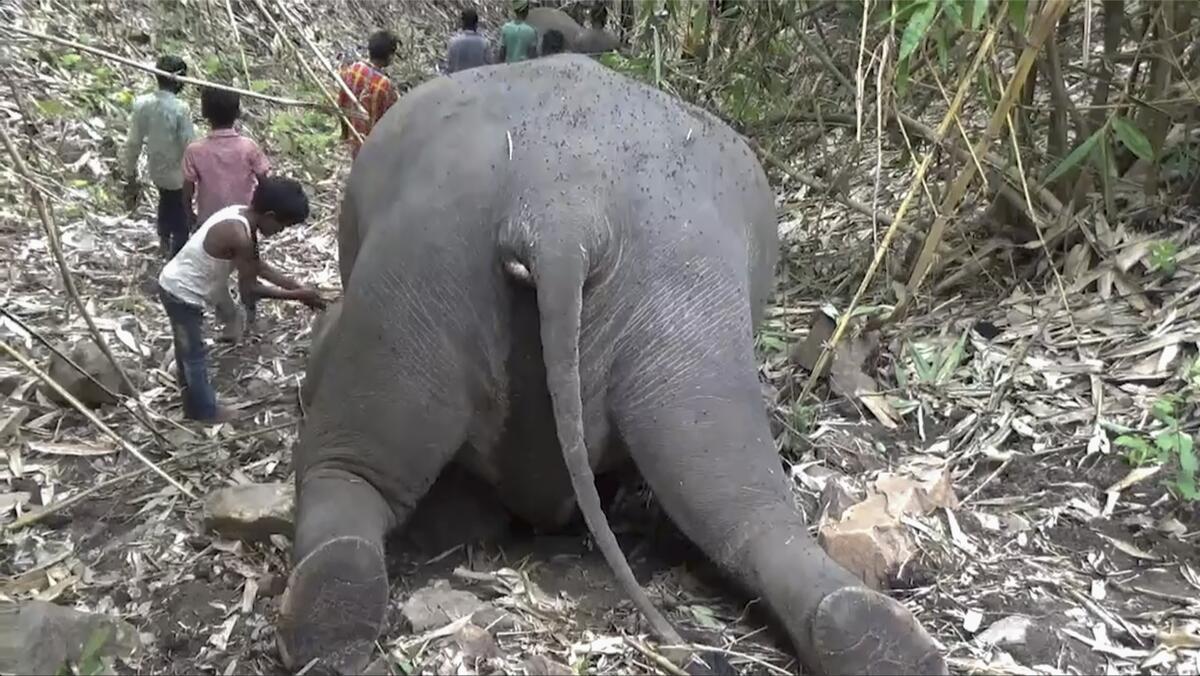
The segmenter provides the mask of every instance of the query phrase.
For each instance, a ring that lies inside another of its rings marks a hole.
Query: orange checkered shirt
[[[341,75],[347,86],[359,101],[367,112],[367,117],[352,102],[344,90],[339,93],[338,103],[357,132],[364,138],[368,135],[375,124],[398,99],[398,94],[387,77],[372,65],[364,61],[359,61],[343,69]],[[360,146],[357,140],[351,135],[350,140],[352,155],[356,156]]]

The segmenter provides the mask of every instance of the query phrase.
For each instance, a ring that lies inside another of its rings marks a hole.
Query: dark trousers
[[[179,383],[183,394],[183,404],[185,416],[195,420],[205,420],[213,418],[217,411],[215,395],[208,378],[206,356],[202,333],[203,317],[203,307],[182,301],[165,290],[159,290],[160,299],[171,323]]]
[[[184,202],[182,189],[170,190],[158,188],[159,200],[157,208],[157,232],[164,250],[171,258],[183,247],[189,237],[187,208]]]

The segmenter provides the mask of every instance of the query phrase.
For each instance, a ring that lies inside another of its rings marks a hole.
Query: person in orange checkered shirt
[[[360,137],[365,139],[378,121],[398,99],[398,93],[383,70],[390,65],[399,45],[399,40],[389,31],[381,30],[372,34],[368,41],[369,60],[360,60],[342,69],[341,76],[347,87],[361,103],[362,109],[355,105],[344,90],[339,93],[338,104]],[[361,146],[360,140],[351,134],[344,118],[342,122],[342,139],[350,144],[352,157],[356,157]]]

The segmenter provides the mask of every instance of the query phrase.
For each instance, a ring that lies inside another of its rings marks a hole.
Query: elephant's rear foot
[[[820,672],[828,674],[948,674],[947,667],[938,647],[909,611],[898,602],[880,593],[864,587],[844,587],[827,595],[818,605],[811,622],[812,653],[820,663]]]
[[[291,670],[301,669],[315,658],[320,658],[320,667],[342,673],[361,673],[366,665],[385,620],[389,591],[384,554],[375,544],[361,537],[350,536],[333,539],[319,546],[304,557],[291,574],[280,612],[278,642],[282,661]]]

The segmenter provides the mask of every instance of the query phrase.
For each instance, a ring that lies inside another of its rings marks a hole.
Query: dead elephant
[[[782,624],[806,666],[817,673],[946,673],[945,662],[926,633],[899,603],[867,588],[818,548],[793,502],[770,433],[756,374],[752,334],[770,290],[778,246],[772,193],[760,166],[743,140],[716,118],[577,55],[469,70],[423,84],[406,95],[373,131],[352,170],[342,208],[338,246],[345,299],[312,356],[309,414],[295,453],[298,505],[293,570],[280,614],[280,647],[286,663],[297,668],[318,657],[334,669],[360,670],[384,622],[389,590],[383,555],[384,534],[404,524],[440,472],[452,461],[489,481],[514,514],[543,527],[564,524],[577,504],[616,576],[661,637],[674,633],[635,581],[602,513],[592,476],[632,459],[675,524],[750,594],[761,597]]]
[[[573,44],[583,31],[583,27],[564,11],[555,8],[545,7],[535,7],[530,10],[525,21],[536,30],[537,36],[536,42],[539,52],[545,32],[552,30],[557,30],[563,35],[567,51],[573,51]]]

